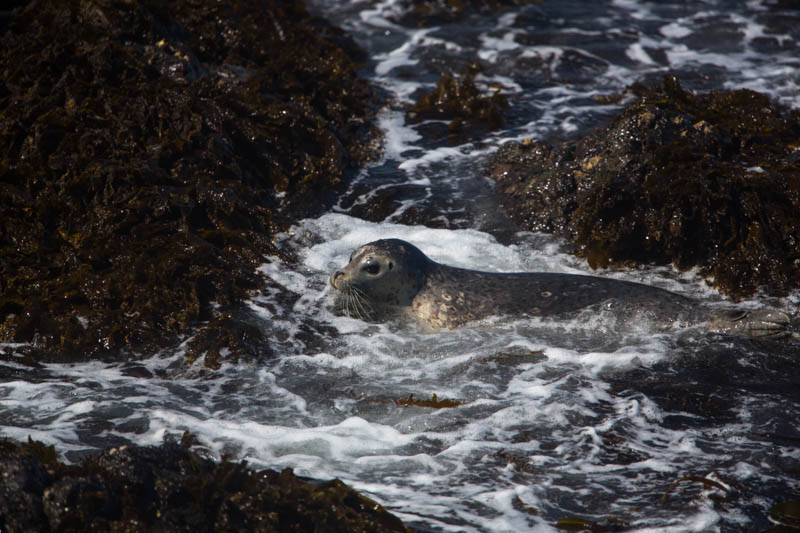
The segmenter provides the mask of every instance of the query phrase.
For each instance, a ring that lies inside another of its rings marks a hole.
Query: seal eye
[[[375,275],[379,272],[380,268],[379,264],[375,263],[368,263],[362,267],[362,270],[371,275]]]

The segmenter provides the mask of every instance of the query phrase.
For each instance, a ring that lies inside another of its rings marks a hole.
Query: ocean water
[[[296,266],[268,257],[261,270],[300,297],[290,306],[267,291],[248,302],[251,315],[279,340],[282,353],[210,372],[183,364],[183,346],[137,365],[96,363],[31,367],[0,363],[0,436],[52,443],[71,461],[95,449],[124,443],[155,444],[191,431],[208,457],[244,460],[256,468],[293,468],[297,474],[325,479],[337,477],[374,498],[419,531],[555,531],[558,520],[574,517],[637,531],[725,531],[766,528],[771,505],[800,497],[800,344],[761,342],[709,334],[692,327],[664,333],[646,321],[620,323],[613,315],[586,315],[569,322],[496,319],[477,327],[426,334],[406,324],[372,324],[338,314],[327,278],[358,246],[379,238],[396,237],[413,242],[436,261],[482,270],[590,273],[656,285],[716,306],[727,303],[697,273],[661,268],[595,272],[571,254],[568,244],[546,235],[516,231],[505,218],[482,169],[487,157],[504,142],[526,138],[553,141],[583,134],[607,120],[621,107],[599,104],[595,97],[617,93],[633,81],[655,81],[665,72],[676,73],[688,89],[750,88],[767,93],[788,107],[800,108],[800,12],[762,1],[644,2],[545,2],[468,17],[431,28],[400,26],[401,2],[315,0],[310,8],[350,32],[371,57],[362,71],[392,97],[379,118],[387,136],[380,159],[363,171],[332,212],[293,226],[278,242],[301,257]],[[482,87],[499,87],[511,104],[505,128],[462,143],[439,135],[441,123],[406,124],[403,111],[416,91],[433,88],[442,71],[456,71],[476,60],[483,66],[477,80]],[[777,302],[759,295],[741,305],[753,307],[768,305],[795,313],[800,293]],[[330,331],[321,343],[310,343],[303,331],[309,319]],[[435,395],[456,405],[440,409],[404,404],[403,399],[430,400]],[[370,214],[369,206],[379,201],[390,207],[387,216]]]

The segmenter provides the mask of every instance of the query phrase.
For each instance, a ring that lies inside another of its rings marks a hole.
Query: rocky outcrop
[[[551,232],[573,241],[594,268],[626,262],[671,263],[681,269],[697,267],[703,275],[711,277],[719,289],[735,298],[750,295],[760,288],[776,295],[800,286],[800,112],[783,110],[762,94],[748,90],[724,91],[696,94],[682,89],[677,79],[668,75],[662,84],[649,88],[636,84],[628,89],[637,98],[609,124],[578,140],[552,145],[533,141],[505,144],[489,163],[488,172],[505,198],[505,207],[521,227],[529,230]]]
[[[153,447],[124,446],[110,449],[89,457],[75,466],[58,462],[54,449],[34,440],[21,445],[0,440],[0,530],[12,533],[26,531],[121,531],[128,532],[161,531],[188,532],[247,531],[408,532],[401,521],[375,502],[357,493],[338,480],[320,482],[296,477],[289,468],[279,472],[268,470],[257,472],[248,468],[244,463],[214,462],[176,443]]]
[[[61,360],[127,351],[148,354],[224,312],[269,282],[254,270],[267,254],[279,255],[271,236],[301,217],[322,213],[354,168],[369,159],[376,134],[371,122],[374,100],[370,87],[355,74],[360,53],[354,43],[336,29],[310,16],[300,1],[275,0],[214,3],[186,0],[123,3],[104,0],[85,2],[34,0],[15,10],[0,31],[0,140],[0,341],[31,343],[41,358]],[[243,340],[239,325],[201,338]],[[259,339],[261,352],[269,352],[269,339]]]

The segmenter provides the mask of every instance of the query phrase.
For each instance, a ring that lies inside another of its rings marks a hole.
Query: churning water
[[[183,366],[182,348],[145,361],[146,370],[125,364],[46,365],[39,370],[4,362],[0,390],[0,434],[24,441],[28,436],[54,445],[72,461],[88,450],[124,443],[154,444],[187,430],[196,435],[209,456],[242,459],[259,468],[293,467],[298,475],[340,479],[378,500],[416,529],[435,531],[549,531],[560,518],[575,517],[642,531],[732,530],[765,527],[770,506],[800,493],[800,347],[795,343],[769,343],[711,335],[693,329],[657,334],[650,323],[617,324],[613,316],[585,316],[567,323],[498,320],[479,328],[424,334],[406,325],[378,325],[336,315],[327,278],[362,243],[393,236],[411,241],[439,262],[483,270],[589,272],[564,243],[545,235],[513,232],[503,216],[482,169],[486,157],[505,141],[527,138],[555,140],[589,132],[621,108],[599,104],[595,97],[620,92],[626,85],[672,72],[691,90],[747,88],[765,92],[789,107],[800,108],[800,13],[760,1],[649,2],[621,0],[587,2],[551,1],[466,18],[424,30],[397,24],[401,3],[319,0],[311,8],[349,31],[370,55],[364,73],[393,97],[380,119],[387,135],[382,158],[363,172],[331,213],[296,225],[280,242],[302,258],[297,266],[273,258],[261,268],[275,281],[301,296],[290,308],[267,293],[250,301],[250,310],[286,351],[260,362],[226,366],[214,373]],[[433,88],[442,70],[455,71],[474,61],[481,62],[480,86],[500,88],[511,102],[506,129],[458,145],[436,134],[436,122],[406,125],[403,110],[416,90]],[[694,273],[659,268],[600,274],[657,285],[708,302],[721,299]],[[308,317],[332,331],[323,346],[308,346],[301,329]],[[354,216],[379,199],[390,199],[392,214],[372,223]],[[758,297],[743,305],[773,305],[793,314],[800,295],[778,302]],[[403,403],[402,399],[432,400],[454,400],[451,407],[435,408]]]

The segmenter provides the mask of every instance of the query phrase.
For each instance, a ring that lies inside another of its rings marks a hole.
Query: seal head
[[[391,312],[395,312],[402,308],[408,308],[423,285],[426,273],[433,263],[425,254],[412,244],[398,239],[383,239],[364,245],[352,253],[348,265],[330,275],[330,285],[342,293],[344,310],[349,314],[364,319],[379,320]]]

